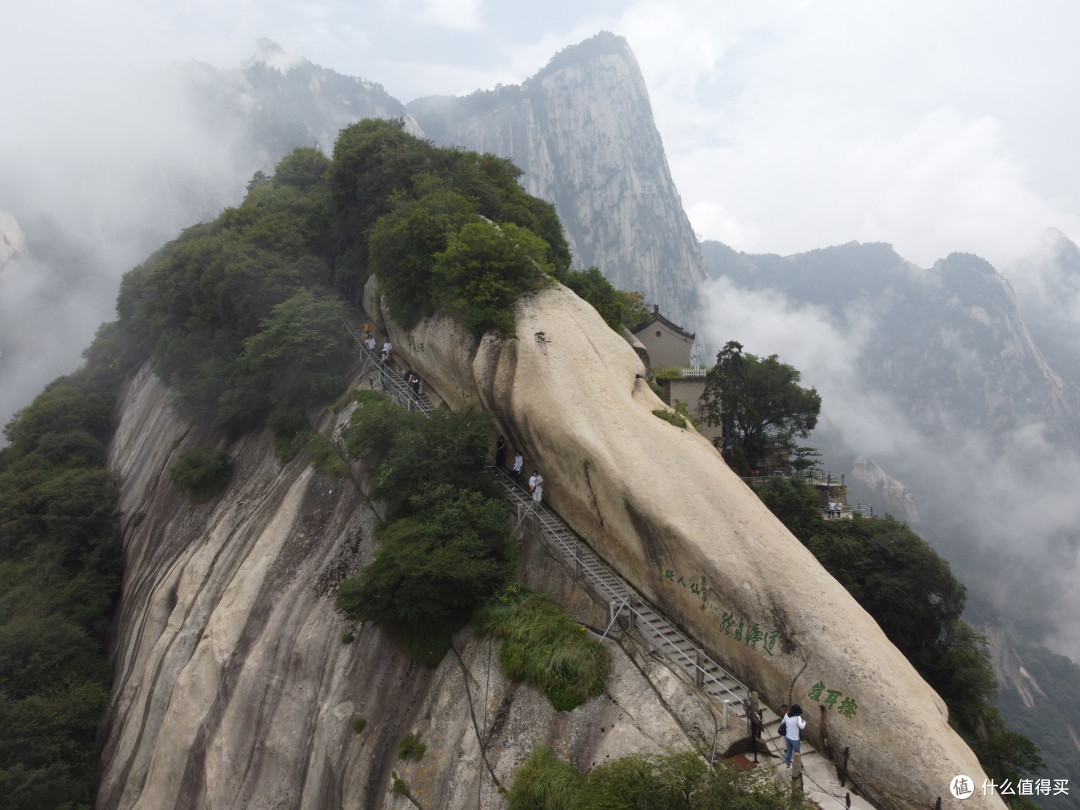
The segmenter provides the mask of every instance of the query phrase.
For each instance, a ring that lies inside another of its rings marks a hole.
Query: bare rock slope
[[[415,369],[455,407],[472,403],[496,412],[512,445],[523,449],[528,472],[535,466],[545,478],[545,498],[608,562],[672,619],[680,623],[745,682],[758,689],[771,707],[794,701],[808,708],[808,737],[820,746],[824,723],[837,750],[850,746],[850,771],[857,782],[880,808],[926,808],[941,795],[944,807],[961,805],[949,795],[949,780],[961,773],[980,785],[985,777],[973,753],[948,725],[946,707],[865,612],[722,462],[712,446],[695,432],[674,427],[651,413],[662,405],[646,385],[642,363],[627,343],[605,326],[592,308],[561,286],[551,287],[517,305],[517,339],[471,339],[454,323],[437,317],[406,333],[381,313],[377,288],[369,282],[365,302]],[[963,807],[1004,807],[999,798],[976,794]]]
[[[703,748],[711,742],[714,723],[687,689],[650,661],[633,659],[611,643],[612,671],[605,694],[570,713],[557,713],[539,690],[507,681],[498,667],[498,643],[462,632],[452,653],[434,671],[412,663],[373,626],[352,627],[333,610],[333,590],[343,574],[372,559],[375,514],[354,482],[323,478],[300,458],[284,465],[274,456],[267,436],[256,434],[229,448],[236,461],[231,485],[212,503],[195,506],[169,482],[168,471],[181,451],[209,437],[196,435],[168,406],[168,390],[146,370],[127,388],[110,462],[120,477],[126,568],[115,636],[114,697],[105,725],[98,807],[124,810],[384,808],[504,807],[504,786],[537,743],[547,743],[582,769],[628,753]],[[529,579],[560,594],[582,622],[595,626],[604,620],[543,555],[528,555],[523,570]],[[397,759],[397,744],[409,732],[429,746],[419,763]],[[395,773],[409,795],[391,792]],[[342,643],[346,630],[356,634],[351,643]]]

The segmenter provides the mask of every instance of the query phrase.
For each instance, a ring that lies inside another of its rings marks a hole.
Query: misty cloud
[[[1080,503],[1073,494],[1080,477],[1080,454],[1052,439],[1049,426],[1039,423],[1024,424],[1002,438],[992,437],[969,424],[940,413],[938,434],[946,439],[933,441],[887,395],[867,384],[864,369],[882,359],[867,356],[870,331],[882,313],[868,300],[847,302],[840,316],[821,307],[794,302],[779,291],[767,289],[748,291],[723,278],[708,283],[704,290],[708,315],[704,335],[713,347],[737,339],[750,352],[761,355],[775,354],[801,371],[803,385],[816,387],[822,398],[821,420],[807,443],[823,451],[822,467],[851,474],[850,461],[863,454],[910,488],[927,526],[914,525],[918,532],[934,526],[927,538],[953,560],[954,570],[978,592],[994,596],[1007,615],[1013,610],[1023,626],[1072,657],[1080,657],[1080,592],[1072,585],[1080,575]],[[936,285],[933,274],[913,267],[909,278],[921,285]],[[875,513],[888,512],[888,504],[874,503]]]

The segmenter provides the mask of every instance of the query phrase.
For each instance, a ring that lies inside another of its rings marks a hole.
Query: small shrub
[[[308,460],[318,472],[329,477],[338,478],[346,478],[349,474],[349,468],[347,462],[341,457],[331,441],[322,434],[313,434],[308,442],[307,451]]]
[[[207,447],[199,446],[183,452],[170,472],[171,480],[186,490],[192,501],[199,503],[207,502],[224,490],[231,476],[232,464],[230,457],[225,451],[214,451]]]
[[[355,639],[354,633],[350,631],[346,631],[342,633],[341,639],[341,643],[344,645],[352,644]]]
[[[396,773],[392,773],[392,793],[395,795],[404,796],[408,796],[408,789],[405,783]]]
[[[570,711],[590,698],[602,694],[609,668],[609,658],[602,644],[587,636],[584,626],[572,620],[548,598],[535,593],[523,594],[514,586],[481,610],[477,620],[481,631],[504,639],[500,650],[500,662],[508,677],[529,682],[544,690],[557,711]]]
[[[667,409],[656,409],[651,412],[659,418],[679,428],[687,428],[687,421],[685,417],[678,413]]]
[[[352,724],[353,732],[358,735],[362,733],[365,729],[368,721],[364,718],[358,717],[353,719]]]
[[[695,429],[699,427],[700,423],[701,422],[690,413],[688,404],[684,400],[675,399],[674,404],[674,409],[677,414],[683,417],[688,422],[693,425]]]
[[[285,435],[275,434],[273,440],[273,448],[276,456],[284,463],[292,461],[308,440],[312,434],[311,430],[306,429]]]
[[[571,763],[560,759],[546,746],[536,748],[519,770],[515,773],[513,783],[508,795],[507,807],[511,810],[571,810],[574,806],[574,800],[584,777]]]
[[[385,394],[373,389],[369,389],[353,387],[340,396],[336,402],[330,408],[336,415],[354,402],[365,404],[372,402],[385,397]]]
[[[420,760],[426,751],[426,745],[410,732],[399,743],[397,750],[397,754],[398,758],[408,760]]]

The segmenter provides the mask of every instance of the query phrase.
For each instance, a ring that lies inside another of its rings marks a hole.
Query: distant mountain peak
[[[625,38],[607,31],[601,31],[595,35],[579,43],[571,45],[556,53],[543,68],[534,75],[530,81],[537,81],[557,71],[603,56],[618,56],[630,59],[636,64],[636,59],[630,46]]]
[[[296,67],[303,65],[307,60],[303,57],[286,52],[281,45],[267,38],[259,38],[256,43],[256,49],[254,55],[242,67],[247,68],[257,64],[263,64],[286,73]]]

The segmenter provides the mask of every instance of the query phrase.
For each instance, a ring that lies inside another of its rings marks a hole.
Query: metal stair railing
[[[612,624],[622,614],[627,614],[629,628],[646,628],[650,634],[639,633],[659,652],[693,678],[695,684],[720,701],[726,719],[729,702],[741,706],[750,689],[728,672],[662,616],[588,546],[574,535],[568,527],[541,504],[536,504],[503,470],[496,470],[496,477],[512,501],[531,512],[542,530],[535,532],[547,546],[559,552],[576,578],[584,580],[587,587],[610,606]]]
[[[366,346],[358,329],[343,317],[342,321],[347,331],[356,343],[364,363],[361,369],[361,374],[373,372],[378,374],[383,388],[390,390],[393,401],[409,410],[418,410],[429,416],[434,407],[424,396],[415,392],[388,362],[383,362],[380,355]]]
[[[729,703],[742,706],[749,689],[665,619],[561,520],[540,503],[536,503],[504,470],[495,469],[493,462],[491,467],[507,498],[518,506],[521,519],[531,516],[534,520],[534,531],[545,545],[556,552],[577,581],[581,582],[602,602],[609,606],[612,623],[625,614],[628,627],[634,630],[658,652],[693,678],[695,684],[720,703],[726,727]],[[343,325],[356,343],[364,362],[361,372],[377,371],[382,386],[392,392],[393,400],[407,409],[416,409],[429,416],[433,409],[427,399],[415,393],[393,368],[365,345],[359,330],[344,318]],[[644,627],[649,633],[639,632]]]

